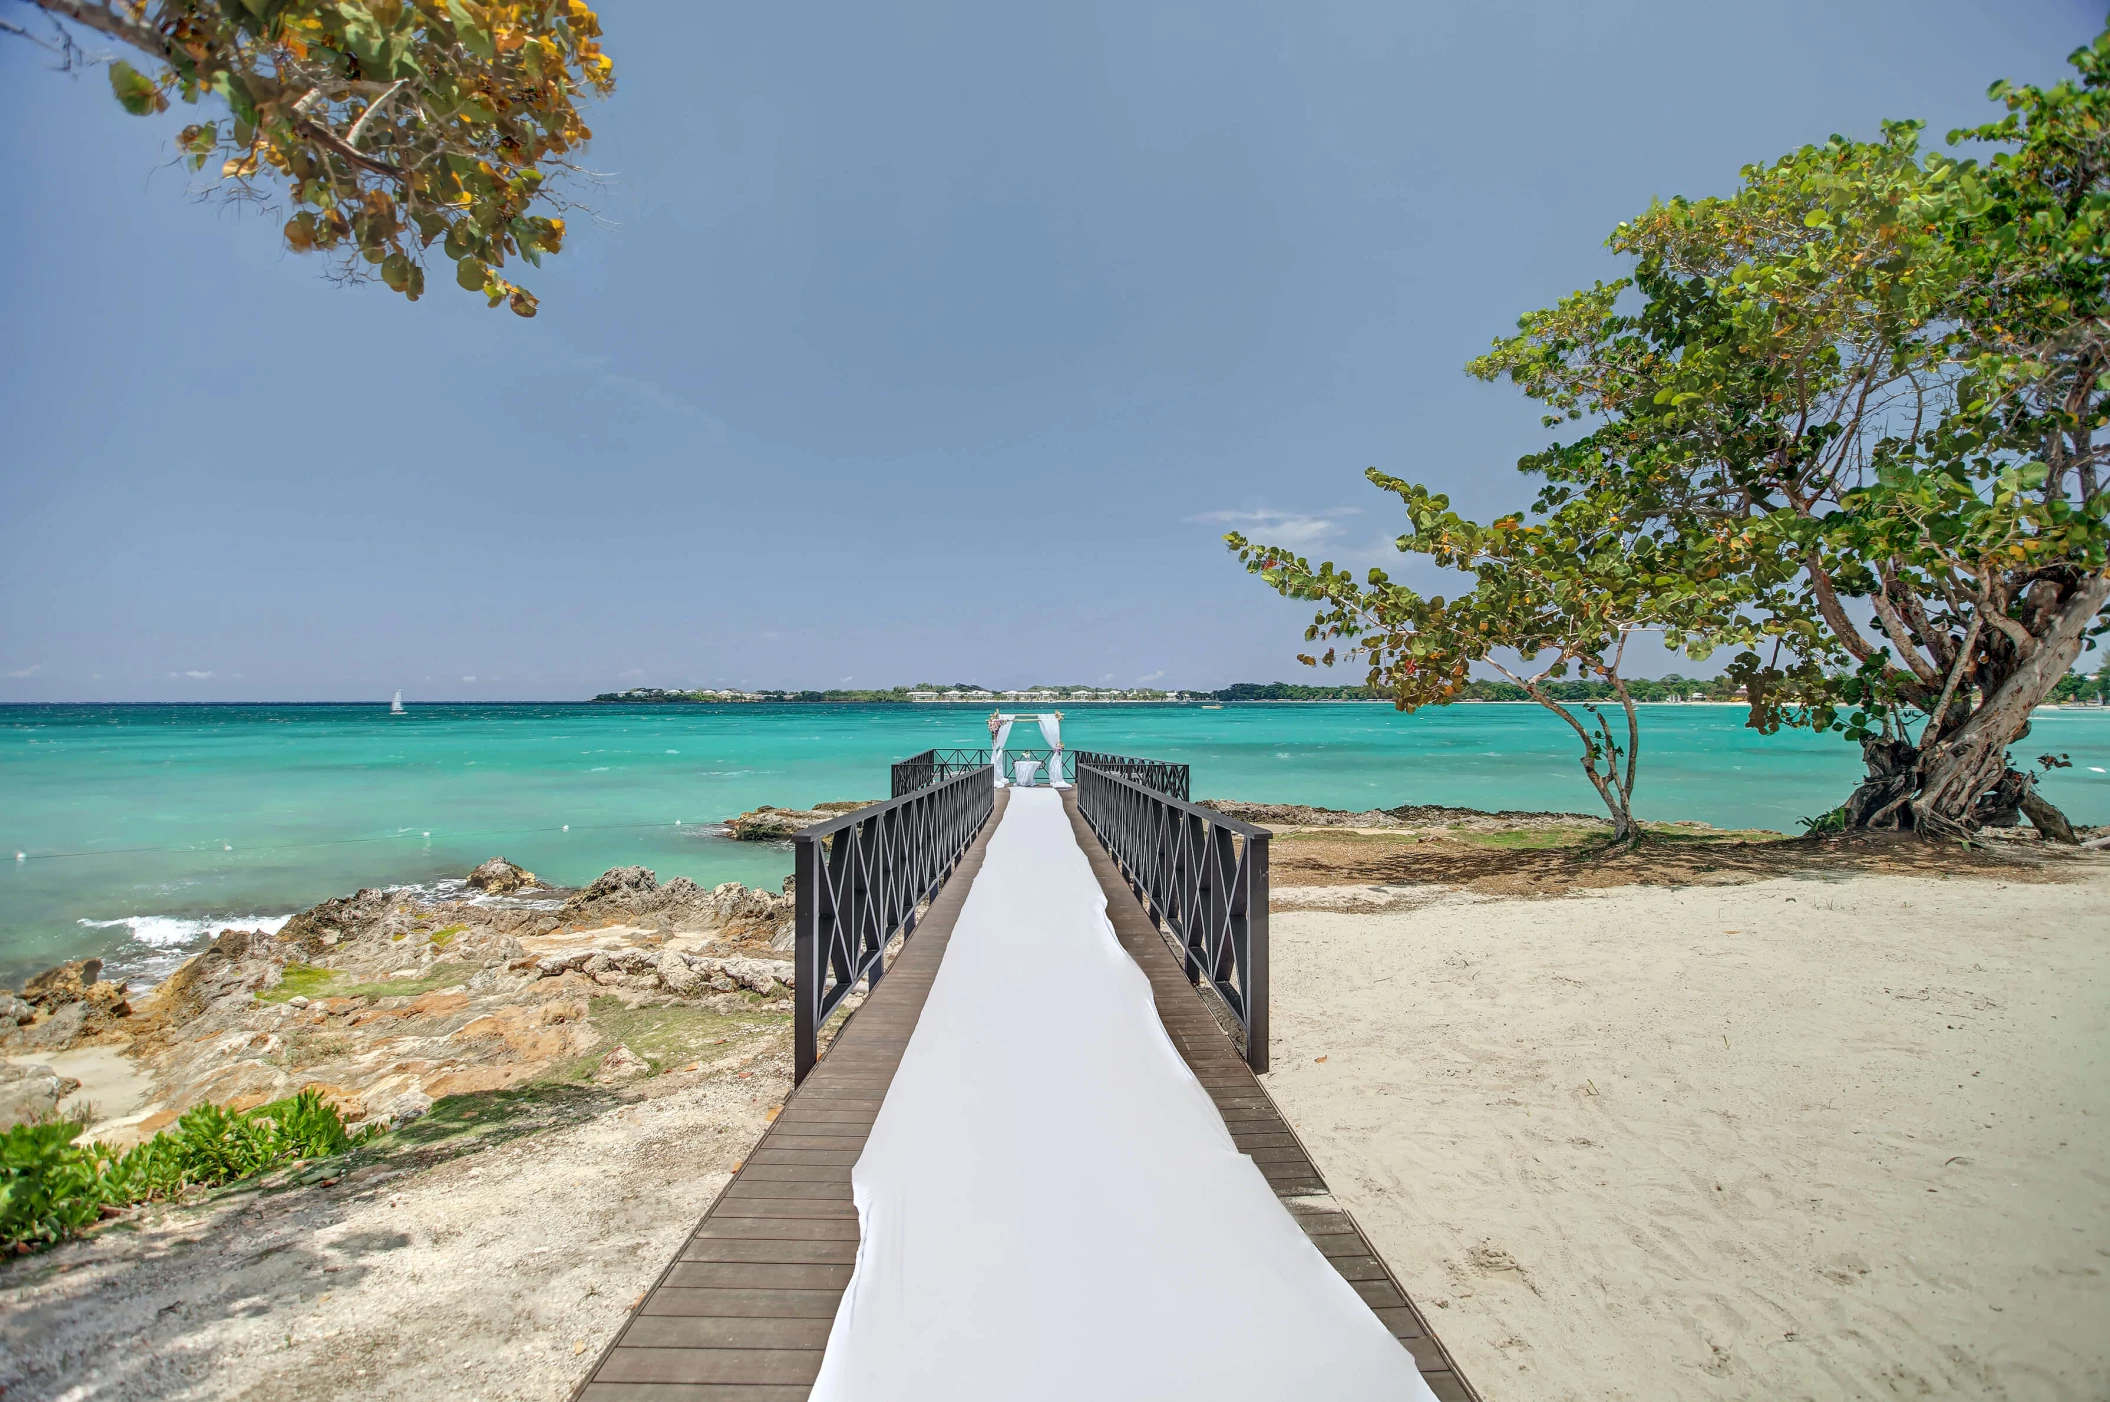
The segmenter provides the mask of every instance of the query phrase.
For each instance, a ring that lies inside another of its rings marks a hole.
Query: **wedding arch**
[[[1016,778],[1029,785],[1035,776],[1030,768],[1021,775],[1007,773],[1005,761],[1008,742],[1014,723],[1023,720],[1036,722],[1050,753],[1045,765],[1046,781],[1051,788],[1070,788],[1062,773],[1063,748],[1060,731],[1062,713],[1058,711],[1033,714],[992,712],[987,721],[991,735],[991,761],[995,770],[997,787],[1006,787]],[[1034,765],[1036,761],[1021,761],[1021,765]]]

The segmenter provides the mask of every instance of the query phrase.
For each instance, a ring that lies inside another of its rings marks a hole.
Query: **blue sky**
[[[1653,196],[1725,192],[1740,165],[1893,116],[1923,116],[1934,133],[1987,116],[1990,79],[2050,80],[2102,23],[2101,0],[1636,3],[743,6],[610,0],[603,10],[620,89],[592,114],[599,225],[576,220],[565,252],[531,280],[544,311],[525,323],[435,279],[423,302],[331,286],[278,245],[275,223],[197,198],[167,154],[181,121],[125,116],[99,76],[61,77],[20,42],[0,43],[0,118],[10,215],[1,222],[0,699],[572,698],[623,685],[875,686],[919,680],[1204,685],[1313,676],[1292,662],[1305,614],[1239,572],[1216,538],[1231,525],[1336,558],[1373,559],[1399,527],[1359,474],[1368,464],[1437,484],[1483,514],[1529,498],[1513,461],[1543,438],[1530,405],[1460,369],[1519,314],[1616,269],[1601,239]]]

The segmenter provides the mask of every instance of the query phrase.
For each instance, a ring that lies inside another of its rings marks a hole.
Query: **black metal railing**
[[[985,763],[902,796],[809,826],[795,834],[795,1080],[802,1081],[818,1059],[818,1033],[828,1018],[861,981],[875,986],[886,970],[886,948],[897,932],[905,938],[914,931],[920,906],[933,898],[994,811],[994,770]]]
[[[1191,801],[1189,765],[1095,752],[1076,752],[1076,763],[1109,771],[1182,802]]]
[[[927,750],[892,765],[891,795],[898,797],[973,768],[989,766],[992,761],[990,749]],[[1006,747],[1004,779],[1009,780],[1015,775],[1015,764],[1021,760],[1039,760],[1043,767],[1043,775],[1051,755],[1058,753],[1046,747]],[[1076,755],[1066,750],[1062,751],[1063,779],[1074,779]]]
[[[891,770],[891,797],[897,798],[973,769],[989,765],[990,757],[988,750],[954,749],[930,749],[894,764]]]
[[[1114,768],[1097,765],[1080,753],[1076,785],[1079,810],[1119,867],[1150,915],[1179,948],[1189,982],[1207,980],[1244,1031],[1246,1063],[1257,1073],[1268,1070],[1268,876],[1269,832],[1167,794]]]

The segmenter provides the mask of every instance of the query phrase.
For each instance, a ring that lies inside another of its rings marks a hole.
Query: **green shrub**
[[[0,1245],[10,1248],[48,1246],[75,1234],[99,1218],[103,1200],[85,1155],[71,1143],[81,1127],[69,1123],[19,1124],[0,1136]]]
[[[348,1133],[336,1109],[313,1090],[241,1113],[206,1104],[189,1109],[174,1126],[122,1153],[99,1144],[75,1145],[79,1124],[18,1125],[0,1136],[0,1249],[35,1248],[54,1244],[98,1221],[104,1206],[120,1207],[251,1177],[284,1162],[341,1154],[376,1130]]]

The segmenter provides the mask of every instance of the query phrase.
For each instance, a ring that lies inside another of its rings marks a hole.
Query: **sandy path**
[[[158,1399],[472,1398],[556,1401],[566,1397],[762,1132],[767,1111],[788,1092],[788,1057],[773,1055],[748,1073],[661,1077],[625,1094],[580,1092],[557,1127],[441,1145],[421,1155],[405,1151],[338,1184],[266,1193],[234,1189],[201,1207],[151,1212],[137,1230],[117,1229],[0,1270],[0,1389],[8,1398],[100,1402]]]
[[[1862,876],[1705,888],[1638,887],[1534,901],[1443,896],[1424,908],[1380,914],[1282,912],[1273,921],[1275,1067],[1267,1083],[1327,1175],[1487,1399],[2106,1398],[2110,1389],[2110,876],[2062,885]]]

